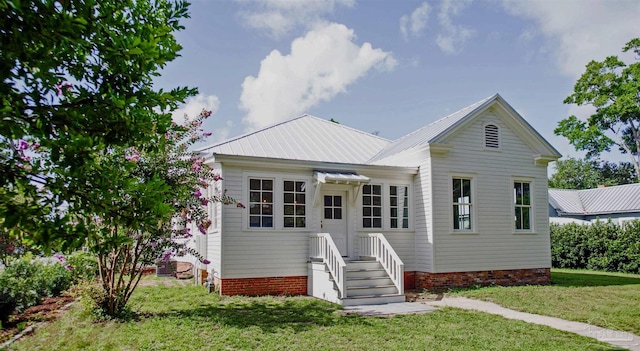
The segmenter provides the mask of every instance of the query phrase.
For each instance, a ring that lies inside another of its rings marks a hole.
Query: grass
[[[552,284],[548,286],[496,287],[481,288],[473,290],[460,291],[453,294],[494,302],[505,307],[525,312],[533,313],[593,324],[612,329],[631,332],[640,336],[640,275],[579,270],[553,269],[551,273]]]
[[[609,346],[591,339],[541,326],[529,324],[483,313],[453,309],[445,309],[421,315],[406,315],[391,317],[368,317],[338,314],[339,306],[307,297],[223,297],[206,293],[202,287],[156,287],[141,287],[134,295],[132,307],[138,311],[135,320],[120,322],[113,321],[94,323],[75,307],[61,318],[11,346],[12,350],[192,350],[390,350],[547,350],[551,349],[572,350],[612,350]]]

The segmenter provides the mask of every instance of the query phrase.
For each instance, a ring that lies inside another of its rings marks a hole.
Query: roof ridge
[[[336,122],[332,122],[332,121],[309,114],[305,114],[297,118],[308,117],[310,117],[316,119],[325,123],[329,123],[333,125],[347,129],[367,136],[374,137],[381,140],[391,142],[392,140],[370,133],[364,131],[356,128],[341,124],[342,123]]]

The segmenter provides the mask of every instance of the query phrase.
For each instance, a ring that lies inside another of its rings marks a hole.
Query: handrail
[[[318,233],[310,235],[310,258],[321,258],[327,267],[337,287],[339,294],[339,298],[343,299],[346,298],[346,264],[329,233]]]
[[[386,239],[383,234],[379,233],[360,234],[360,255],[375,257],[376,261],[380,262],[383,267],[397,288],[400,295],[404,293],[404,264],[400,258]]]

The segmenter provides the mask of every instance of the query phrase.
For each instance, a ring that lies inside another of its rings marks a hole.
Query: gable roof
[[[280,159],[340,163],[363,164],[391,142],[384,138],[349,127],[313,116],[306,114],[299,117],[275,124],[260,130],[243,135],[215,144],[203,148],[199,150],[219,154],[239,156],[266,157]]]
[[[549,202],[552,207],[558,211],[559,215],[595,215],[621,213],[640,212],[640,183],[592,189],[579,190],[557,189],[549,189]]]
[[[428,144],[440,142],[442,138],[449,134],[466,121],[479,113],[496,104],[499,104],[518,120],[519,124],[529,132],[527,133],[548,152],[550,156],[561,157],[560,153],[547,141],[498,94],[495,94],[444,117],[400,138],[390,144],[369,160],[369,163],[380,164],[384,160],[402,153],[409,153],[418,149]]]

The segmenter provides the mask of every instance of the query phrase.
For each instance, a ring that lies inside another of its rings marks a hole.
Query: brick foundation
[[[273,295],[307,295],[307,276],[288,276],[286,277],[272,277],[250,278],[214,278],[214,285],[221,295],[243,295],[250,296]]]
[[[453,288],[467,288],[477,286],[485,286],[496,285],[505,286],[528,285],[546,285],[550,283],[550,268],[538,268],[533,269],[496,270],[486,271],[462,272],[433,273],[423,272],[405,272],[405,286],[410,289],[407,278],[408,273],[413,273],[414,277],[413,279],[414,287],[435,291],[447,290]]]
[[[417,272],[414,271],[410,272],[404,272],[404,286],[405,290],[411,290],[416,289],[416,273]]]

